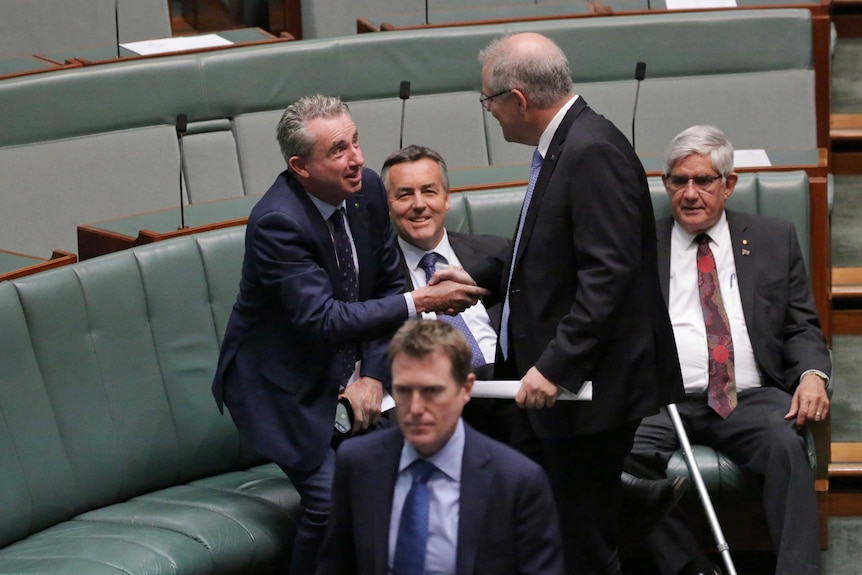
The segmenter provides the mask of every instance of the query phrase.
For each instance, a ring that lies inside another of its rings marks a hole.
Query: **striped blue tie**
[[[438,319],[451,324],[462,332],[465,336],[472,351],[472,359],[471,364],[473,368],[477,368],[486,364],[485,358],[475,337],[461,314],[452,316],[444,314],[437,314]],[[436,252],[427,252],[421,259],[419,263],[420,268],[425,272],[426,282],[430,280],[434,273],[438,261],[445,261],[445,258]]]

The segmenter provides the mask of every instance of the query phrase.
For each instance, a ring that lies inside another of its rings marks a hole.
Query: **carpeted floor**
[[[833,339],[833,380],[834,386],[831,407],[832,413],[831,417],[832,423],[831,436],[833,442],[862,442],[862,335],[835,335]]]

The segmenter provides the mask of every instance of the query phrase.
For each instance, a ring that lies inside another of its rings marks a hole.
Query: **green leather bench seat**
[[[209,390],[220,343],[238,287],[245,227],[239,226],[139,247],[0,284],[0,497],[0,573],[128,574],[269,573],[285,569],[300,507],[297,492],[280,470],[248,449],[229,417],[218,414]],[[780,216],[796,223],[804,254],[808,255],[808,177],[801,172],[742,174],[730,207]],[[452,194],[449,229],[511,237],[525,191],[520,187]],[[733,463],[712,450],[696,445],[704,479],[717,504],[720,518],[726,509],[742,510],[748,518],[758,516],[757,487]],[[666,213],[666,196],[657,177],[649,180],[657,214]],[[675,455],[668,472],[686,473],[681,459]]]
[[[0,394],[0,536],[0,573],[267,573],[285,571],[300,505],[295,490],[279,469],[248,449],[229,417],[218,413],[209,391],[220,342],[237,289],[243,249],[244,226],[200,237],[191,236],[122,252],[18,280],[0,283]]]

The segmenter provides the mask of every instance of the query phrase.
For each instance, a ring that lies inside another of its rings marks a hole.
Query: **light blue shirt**
[[[425,575],[454,575],[456,569],[461,475],[465,436],[463,421],[459,419],[454,433],[440,451],[426,459],[437,467],[428,482],[429,490],[429,532],[426,552]],[[412,485],[412,474],[408,467],[420,456],[410,444],[405,441],[402,450],[398,468],[399,472],[394,489],[389,534],[388,571],[391,575],[399,524],[405,499]]]

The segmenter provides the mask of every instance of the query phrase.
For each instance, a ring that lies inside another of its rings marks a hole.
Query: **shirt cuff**
[[[408,308],[408,317],[414,317],[417,315],[416,306],[411,293],[408,292],[404,294],[406,304]]]
[[[825,387],[828,392],[831,386],[831,381],[829,377],[825,374],[819,370],[812,369],[804,371],[801,375],[799,382],[801,382],[804,377],[809,374],[814,374],[822,378],[826,383]]]

